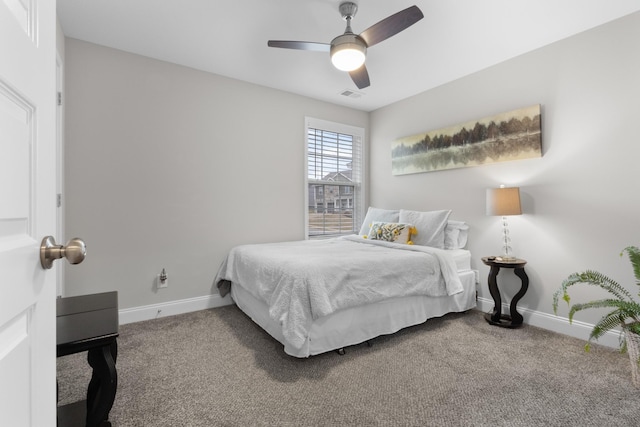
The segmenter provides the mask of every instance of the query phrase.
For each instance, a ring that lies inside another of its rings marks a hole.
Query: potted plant
[[[639,347],[640,343],[640,303],[634,299],[632,294],[618,283],[601,273],[589,269],[581,273],[574,273],[564,280],[560,288],[553,294],[553,312],[557,314],[559,297],[566,301],[570,308],[568,316],[571,324],[575,313],[592,308],[612,308],[611,312],[603,316],[591,331],[585,350],[589,351],[592,340],[596,340],[609,331],[620,326],[624,334],[625,340],[620,342],[622,351],[628,351],[632,367],[632,379],[635,386],[640,388],[640,376],[638,372],[640,361]],[[571,305],[568,287],[581,283],[599,287],[610,293],[613,297],[582,303],[578,303]],[[640,249],[635,246],[629,246],[622,251],[620,257],[626,252],[633,268],[636,283],[640,288]]]

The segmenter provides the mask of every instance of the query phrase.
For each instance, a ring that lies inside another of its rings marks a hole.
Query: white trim
[[[119,310],[119,324],[124,324],[137,322],[213,308],[234,304],[229,295],[222,297],[218,294],[205,296]],[[567,318],[524,308],[518,306],[518,312],[523,315],[524,323],[580,339],[586,342],[593,325],[585,322],[577,321],[570,323]],[[621,333],[617,331],[609,331],[595,343],[613,348],[618,348]],[[479,297],[477,301],[477,309],[484,312],[490,312],[494,306],[493,300]],[[505,303],[502,308],[504,313],[509,313],[509,305]]]
[[[588,323],[575,320],[571,323],[564,317],[528,309],[526,308],[518,307],[518,312],[524,317],[524,323],[552,331],[558,333],[581,339],[586,342],[594,325]],[[618,348],[621,332],[619,331],[609,331],[594,343],[613,348]],[[494,309],[494,300],[479,297],[477,301],[477,309],[488,313]],[[502,303],[502,309],[503,313],[509,313],[509,304]]]
[[[229,295],[222,297],[218,294],[209,295],[187,299],[149,305],[138,307],[128,308],[119,310],[119,322],[121,325],[131,323],[186,313],[234,304]]]

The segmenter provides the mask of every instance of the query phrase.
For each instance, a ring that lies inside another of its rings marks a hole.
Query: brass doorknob
[[[51,269],[54,260],[66,257],[68,262],[71,264],[78,264],[82,262],[86,255],[86,246],[83,240],[79,238],[73,238],[69,240],[65,246],[57,245],[53,236],[47,236],[42,241],[40,249],[40,256],[41,264],[44,269]]]

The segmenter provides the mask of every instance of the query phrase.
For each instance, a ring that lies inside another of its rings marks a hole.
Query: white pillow
[[[367,235],[373,222],[380,222],[399,223],[399,210],[391,210],[369,207],[366,215],[363,222],[360,230],[359,235]]]
[[[451,210],[445,210],[425,212],[405,210],[400,210],[399,222],[404,223],[413,224],[417,230],[417,234],[412,237],[412,241],[417,245],[428,246],[443,249],[445,248],[444,241],[444,232]]]
[[[445,249],[460,249],[465,247],[467,242],[468,232],[469,227],[466,223],[462,221],[448,220],[445,229],[445,239],[444,243]]]

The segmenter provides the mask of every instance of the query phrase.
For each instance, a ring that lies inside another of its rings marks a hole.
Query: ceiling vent
[[[359,98],[363,95],[362,93],[347,89],[346,89],[340,93],[340,95],[355,99]]]

